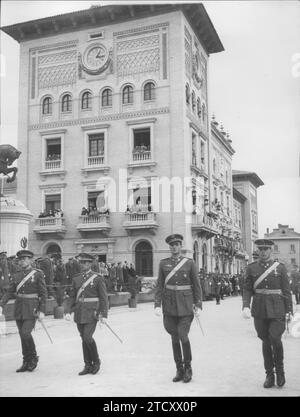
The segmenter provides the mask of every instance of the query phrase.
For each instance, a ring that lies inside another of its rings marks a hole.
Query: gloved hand
[[[1,317],[3,313],[3,309],[0,305],[0,315]]]
[[[243,318],[248,319],[252,318],[251,317],[251,313],[250,308],[246,307],[244,309],[243,307],[242,314]]]
[[[100,323],[103,324],[107,323],[108,319],[106,317],[100,316],[99,317]]]
[[[71,321],[72,317],[71,314],[68,313],[64,315],[66,316],[64,317],[67,321]]]
[[[286,313],[285,317],[288,322],[290,322],[291,321],[292,313],[288,312],[290,313]]]
[[[195,306],[194,309],[194,314],[196,317],[200,317],[200,313],[201,309]]]
[[[161,316],[162,315],[162,311],[161,307],[156,307],[154,310],[156,316]]]
[[[38,316],[39,319],[43,319],[45,316],[46,315],[42,312],[40,312],[39,311]]]

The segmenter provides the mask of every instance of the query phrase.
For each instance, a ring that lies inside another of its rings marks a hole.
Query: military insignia
[[[172,267],[172,265],[168,264],[164,266],[168,267]]]
[[[184,273],[184,277],[187,277],[187,275],[188,274]]]
[[[278,276],[277,268],[276,266],[274,273],[275,276]]]

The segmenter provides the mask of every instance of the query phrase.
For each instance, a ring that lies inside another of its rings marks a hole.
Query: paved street
[[[287,385],[281,389],[276,387],[267,390],[262,388],[264,377],[260,341],[256,338],[252,320],[244,320],[241,316],[241,297],[225,299],[218,307],[213,300],[205,302],[201,320],[205,331],[204,338],[197,324],[193,322],[190,335],[193,352],[193,364],[194,376],[192,382],[188,384],[180,382],[175,384],[171,380],[175,372],[171,351],[171,342],[162,325],[162,319],[154,316],[152,303],[140,304],[137,311],[129,311],[127,307],[116,307],[110,310],[109,323],[125,342],[121,344],[105,327],[97,330],[95,335],[103,365],[98,375],[77,376],[83,365],[80,340],[74,323],[47,317],[45,321],[54,341],[52,346],[38,322],[34,335],[40,358],[39,367],[32,373],[19,374],[14,371],[21,363],[20,342],[13,322],[8,322],[7,326],[8,336],[0,338],[1,349],[0,360],[0,396],[117,396],[132,397],[147,396],[300,396],[300,339],[289,335],[283,337],[285,352],[285,362]]]

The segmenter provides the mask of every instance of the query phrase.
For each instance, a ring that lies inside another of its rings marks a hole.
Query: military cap
[[[32,252],[28,250],[21,250],[17,252],[16,256],[19,258],[26,257],[33,258],[34,256],[33,252]]]
[[[7,254],[7,252],[6,251],[2,251],[1,253],[0,251],[0,256],[4,256],[2,255],[6,256]]]
[[[81,253],[77,255],[76,258],[78,258],[79,261],[87,261],[91,262],[91,263],[95,261],[95,260],[94,256],[86,253]]]
[[[170,235],[165,239],[166,243],[170,245],[171,244],[177,242],[178,242],[182,243],[183,241],[183,236],[179,234],[174,234]]]
[[[254,242],[255,244],[258,248],[261,247],[265,247],[272,248],[272,247],[274,244],[275,243],[271,240],[267,239],[258,239]]]

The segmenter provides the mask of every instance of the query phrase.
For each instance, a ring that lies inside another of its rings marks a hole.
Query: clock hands
[[[96,56],[96,59],[99,59],[97,58],[101,59],[105,57],[105,53],[104,55],[102,54],[101,56],[101,51],[99,50]]]

